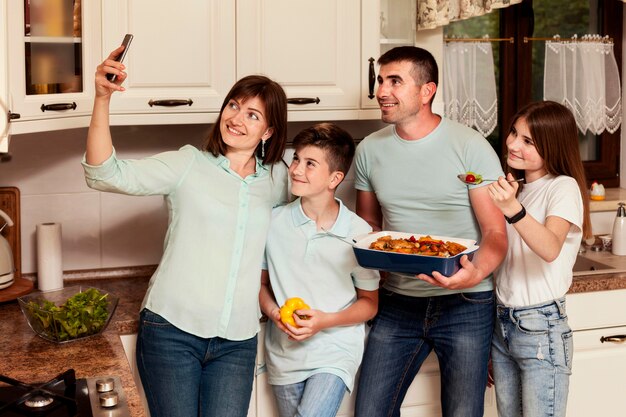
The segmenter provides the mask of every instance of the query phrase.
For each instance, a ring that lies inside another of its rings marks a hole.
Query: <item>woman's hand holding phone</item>
[[[133,36],[128,33],[124,39],[123,44],[111,52],[107,58],[97,68],[95,80],[96,88],[96,96],[109,96],[115,91],[125,91],[125,88],[121,86],[127,76],[124,65],[122,61],[127,51]]]

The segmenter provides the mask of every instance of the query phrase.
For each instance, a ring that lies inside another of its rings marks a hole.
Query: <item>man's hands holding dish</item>
[[[436,286],[448,289],[462,289],[474,287],[483,279],[484,275],[469,259],[467,255],[463,255],[460,259],[461,270],[460,268],[453,276],[447,277],[434,270],[432,276],[424,274],[420,274],[415,277],[421,280]]]

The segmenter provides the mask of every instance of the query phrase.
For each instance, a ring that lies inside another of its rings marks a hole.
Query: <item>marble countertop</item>
[[[85,378],[106,375],[114,375],[119,376],[127,396],[130,412],[133,417],[146,416],[119,335],[137,333],[139,309],[149,282],[149,276],[123,277],[100,279],[82,279],[66,281],[65,286],[78,285],[89,285],[111,292],[120,298],[114,317],[105,332],[100,335],[78,341],[62,344],[49,342],[35,335],[26,322],[16,301],[0,303],[0,333],[2,340],[0,347],[0,373],[27,383],[46,381],[69,368],[75,369],[77,378]],[[611,262],[615,265],[623,266],[620,272],[610,273],[595,271],[588,274],[575,277],[569,293],[611,290],[626,288],[626,257],[615,257],[608,252],[588,252],[584,255],[605,263]]]
[[[75,370],[77,378],[88,378],[106,375],[119,376],[126,394],[131,417],[144,417],[145,413],[119,335],[136,332],[139,309],[149,281],[149,277],[134,277],[96,280],[82,280],[65,284],[68,286],[77,284],[93,286],[111,292],[120,297],[117,309],[108,327],[102,334],[81,340],[60,344],[47,341],[39,337],[30,329],[16,301],[0,302],[0,334],[2,338],[0,345],[0,373],[26,383],[44,382],[70,368]]]

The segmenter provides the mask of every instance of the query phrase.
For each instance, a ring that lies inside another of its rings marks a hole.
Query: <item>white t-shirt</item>
[[[547,175],[537,180],[525,185],[518,197],[519,202],[526,208],[526,212],[542,224],[548,216],[561,217],[572,224],[558,258],[549,263],[543,260],[529,248],[512,225],[507,225],[507,230],[509,247],[506,257],[496,272],[496,293],[498,301],[506,306],[517,307],[535,305],[550,300],[561,298],[567,293],[572,281],[572,270],[582,238],[583,206],[580,190],[576,181],[572,177]]]

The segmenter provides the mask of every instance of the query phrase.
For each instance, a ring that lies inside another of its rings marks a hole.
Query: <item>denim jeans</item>
[[[568,324],[565,308],[565,298],[537,305],[519,308],[511,308],[498,304],[492,351],[492,362],[495,385],[498,414],[504,417],[518,417],[565,416],[573,353],[573,334]]]
[[[184,332],[172,325],[160,316],[144,308],[141,313],[137,343],[136,356],[138,368],[152,417],[243,417],[247,415],[254,377],[257,337],[241,341],[231,341],[217,337],[211,338],[203,338]]]
[[[399,417],[402,403],[410,385],[429,353],[434,350],[438,358],[441,376],[441,397],[443,417],[482,417],[484,408],[484,395],[487,379],[487,369],[494,319],[494,299],[492,291],[463,293],[432,297],[411,297],[381,290],[378,314],[373,322],[365,352],[356,397],[356,417]]]
[[[285,385],[271,385],[275,396],[280,417],[335,417],[339,409],[347,389],[342,379],[334,374],[326,373],[319,373],[313,375],[304,381],[298,383]]]

